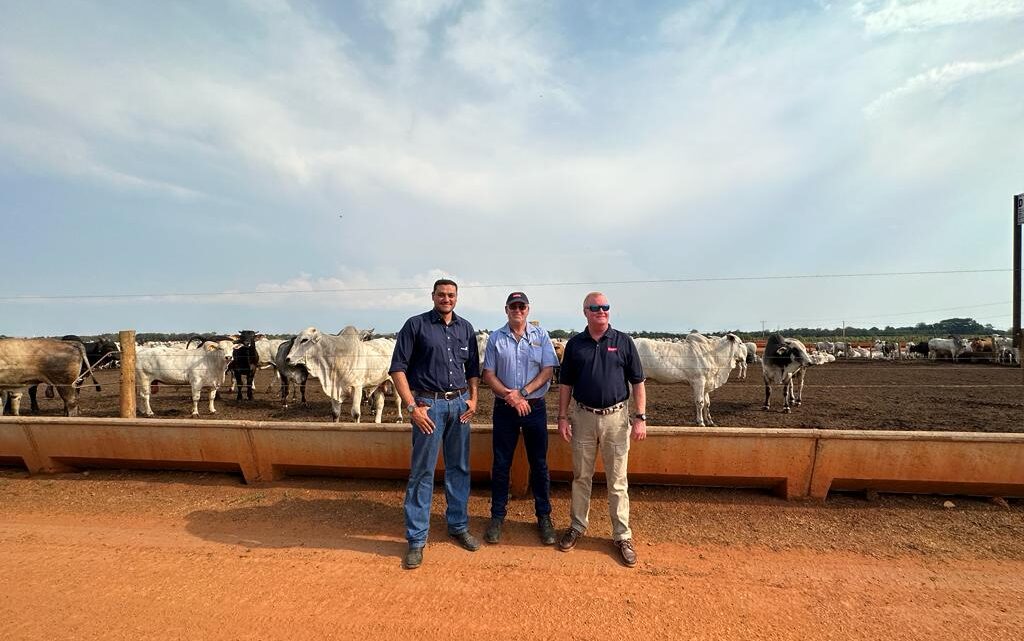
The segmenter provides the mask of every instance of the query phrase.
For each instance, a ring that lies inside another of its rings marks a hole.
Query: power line
[[[951,311],[977,309],[979,308],[1009,305],[1010,301],[995,302],[940,308],[907,312],[882,312],[855,317],[846,317],[853,321],[862,321],[868,319],[888,318]],[[785,322],[793,328],[794,323],[811,322],[824,322],[837,319],[834,316],[830,318],[804,319],[794,319]]]
[[[721,282],[798,280],[803,279],[828,279],[965,274],[996,273],[1012,272],[1012,269],[977,269],[922,271],[784,275],[768,276],[700,277],[665,279],[643,279],[633,280],[517,283],[513,284],[503,283],[464,285],[460,289],[515,288],[528,288],[574,286],[592,286]],[[122,299],[218,297],[292,295],[380,292],[422,291],[424,286],[305,289],[250,290],[210,292],[180,292],[113,294],[35,295],[1,296],[0,301],[11,302],[72,300],[105,299]]]

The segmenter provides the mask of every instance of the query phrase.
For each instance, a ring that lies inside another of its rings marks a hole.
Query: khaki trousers
[[[601,451],[606,477],[610,521],[612,526],[613,541],[623,540],[632,538],[629,522],[629,506],[627,472],[628,455],[630,444],[630,428],[628,414],[628,404],[618,411],[609,415],[601,416],[582,409],[573,401],[570,407],[570,418],[572,429],[573,479],[571,509],[571,526],[579,532],[585,532],[588,526],[593,477],[595,471],[597,452]]]

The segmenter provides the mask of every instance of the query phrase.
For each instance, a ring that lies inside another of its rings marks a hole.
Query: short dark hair
[[[454,286],[457,293],[458,289],[458,286],[456,282],[450,279],[439,279],[433,284],[432,294],[436,292],[438,286],[443,285],[447,285]]]

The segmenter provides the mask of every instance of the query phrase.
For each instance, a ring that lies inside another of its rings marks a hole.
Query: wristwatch
[[[518,391],[520,395],[525,399],[528,394],[527,390],[525,386],[522,386]]]
[[[417,403],[412,403],[405,406],[408,413],[412,414],[417,407]]]
[[[638,420],[647,421],[647,417],[646,413],[638,413],[634,415],[635,420],[636,419],[640,419]]]

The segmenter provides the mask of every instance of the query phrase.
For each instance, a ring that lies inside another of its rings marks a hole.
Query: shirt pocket
[[[529,362],[536,365],[536,366],[540,367],[543,361],[544,351],[543,346],[537,346],[531,345],[529,349]]]
[[[457,338],[453,340],[454,345],[453,356],[454,363],[458,366],[464,365],[469,356],[469,345],[467,340],[462,338]]]

